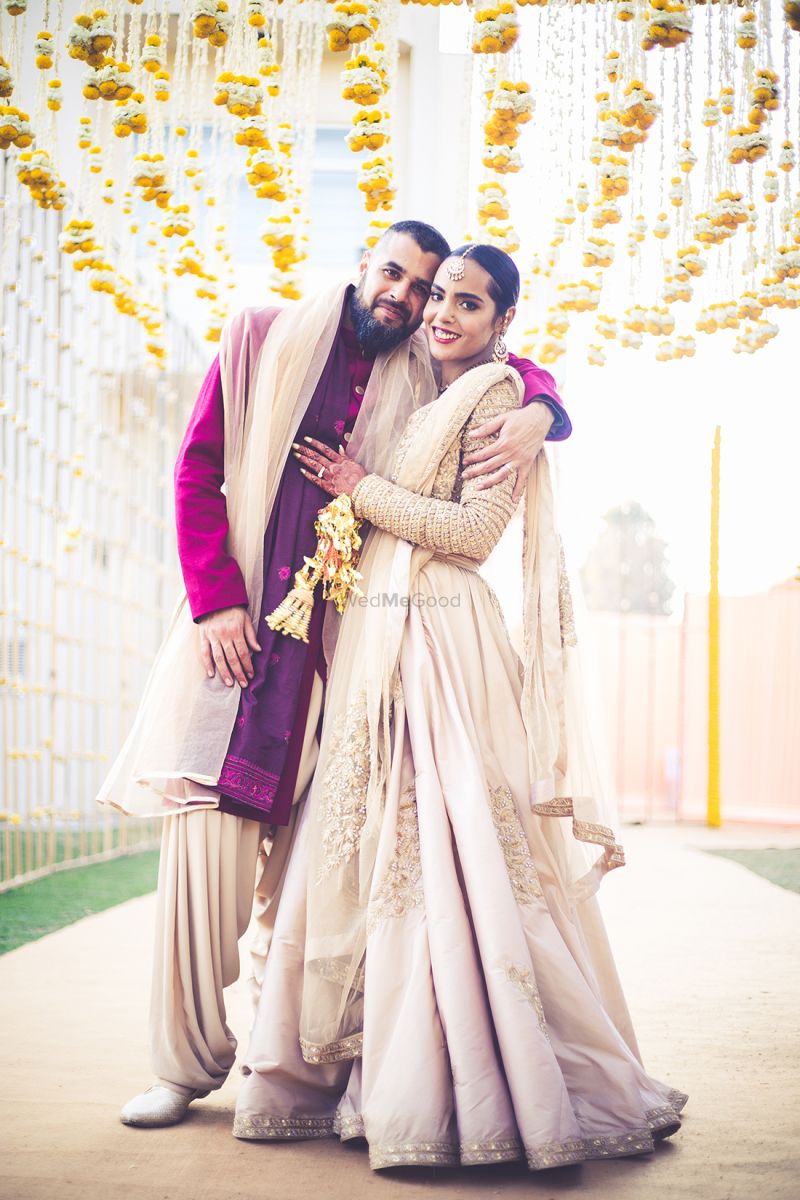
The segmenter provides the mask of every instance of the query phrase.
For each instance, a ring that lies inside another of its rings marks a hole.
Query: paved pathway
[[[145,1024],[154,897],[144,897],[90,918],[0,958],[0,1056],[3,1086],[0,1101],[0,1199],[9,1200],[317,1200],[452,1197],[550,1198],[589,1195],[617,1200],[751,1200],[796,1200],[800,1193],[800,896],[780,889],[731,861],[699,852],[699,845],[799,845],[800,831],[633,827],[623,830],[629,866],[610,875],[601,889],[601,900],[648,1071],[690,1094],[682,1131],[647,1157],[599,1162],[532,1174],[520,1166],[373,1174],[363,1148],[327,1140],[278,1144],[240,1143],[229,1135],[237,1076],[214,1096],[193,1106],[185,1123],[169,1130],[141,1131],[121,1126],[116,1116],[122,1103],[149,1081]],[[230,990],[231,1025],[243,1036],[248,1024],[248,1000],[241,984]]]

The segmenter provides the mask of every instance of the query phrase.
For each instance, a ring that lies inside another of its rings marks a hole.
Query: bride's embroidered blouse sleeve
[[[492,418],[520,406],[516,390],[508,381],[501,381],[487,390],[462,431],[457,474],[452,494],[456,499],[440,499],[422,496],[374,474],[366,475],[353,490],[352,501],[356,515],[410,543],[449,554],[459,554],[481,561],[487,558],[499,540],[516,507],[511,499],[517,472],[512,470],[500,483],[479,491],[475,477],[461,481],[461,464],[466,454],[492,444],[499,435],[493,434],[483,440],[468,437],[471,431]]]

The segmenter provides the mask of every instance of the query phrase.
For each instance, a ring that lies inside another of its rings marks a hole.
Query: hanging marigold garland
[[[597,322],[599,342],[589,354],[597,366],[609,341],[634,349],[655,337],[661,362],[692,354],[691,333],[675,332],[672,310],[689,314],[691,332],[736,332],[742,354],[761,348],[772,338],[763,312],[800,307],[800,201],[797,172],[798,65],[789,50],[800,30],[800,8],[795,1],[703,4],[673,0],[539,0],[475,0],[469,6],[464,48],[472,59],[481,104],[474,107],[474,225],[470,232],[513,252],[525,249],[525,296],[545,306],[538,327],[548,362],[560,357],[586,312]],[[66,211],[61,248],[94,289],[141,322],[158,361],[163,360],[152,306],[133,286],[137,245],[152,253],[157,271],[189,282],[209,310],[208,336],[218,338],[234,276],[227,234],[236,182],[242,178],[265,207],[263,241],[272,265],[271,285],[284,299],[300,295],[308,247],[308,193],[314,122],[314,88],[306,86],[325,49],[343,59],[342,96],[354,106],[345,143],[358,158],[357,189],[370,216],[364,243],[372,246],[389,223],[398,191],[392,154],[399,0],[239,0],[186,0],[179,13],[177,40],[168,27],[169,6],[121,0],[62,19],[62,6],[49,2],[22,50],[25,0],[3,0],[0,54],[0,147],[11,154],[18,185],[40,207]],[[55,133],[66,90],[57,65],[66,58],[80,65],[83,108],[78,127],[78,182],[72,194],[60,174]],[[633,295],[655,274],[657,290],[625,314],[598,316],[604,279],[628,271]],[[537,227],[529,246],[512,219],[543,178],[556,192],[547,230]],[[595,113],[594,130],[571,119],[570,112]],[[537,62],[534,88],[525,77],[525,62]],[[206,100],[214,101],[208,128]]]

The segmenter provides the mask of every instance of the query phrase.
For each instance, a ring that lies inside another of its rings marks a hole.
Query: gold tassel
[[[313,607],[315,579],[312,584],[303,574],[306,568],[295,574],[295,585],[276,609],[265,618],[267,624],[273,630],[308,643],[308,631]]]
[[[281,604],[264,619],[271,629],[307,643],[316,585],[322,579],[324,599],[332,599],[338,611],[342,613],[350,593],[361,594],[357,581],[362,577],[356,569],[361,542],[359,531],[362,522],[354,517],[350,496],[342,494],[320,510],[314,527],[319,540],[313,558],[306,557],[304,566],[296,572],[293,587]]]

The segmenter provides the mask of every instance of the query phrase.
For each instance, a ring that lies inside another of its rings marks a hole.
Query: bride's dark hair
[[[468,258],[476,261],[490,276],[489,292],[501,317],[507,310],[518,303],[520,288],[520,278],[518,270],[510,256],[498,248],[488,244],[477,244],[471,243],[450,251],[452,256],[462,256],[468,252]]]

